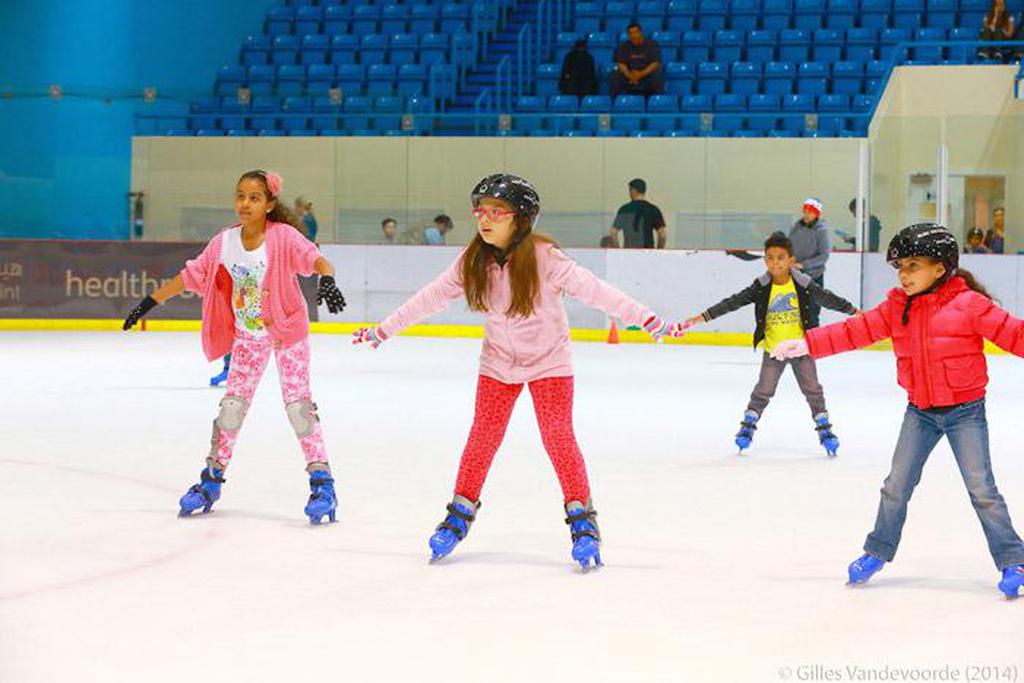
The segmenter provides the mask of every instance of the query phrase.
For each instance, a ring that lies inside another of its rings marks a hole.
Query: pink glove
[[[655,341],[659,341],[663,337],[679,338],[683,336],[685,329],[689,326],[678,322],[669,324],[658,316],[653,316],[644,323],[643,327],[652,337]]]
[[[379,327],[363,327],[353,333],[353,337],[352,341],[353,345],[364,343],[369,343],[374,350],[388,338]]]
[[[777,360],[782,361],[793,358],[808,355],[809,352],[807,343],[805,339],[790,339],[779,342],[771,353],[771,357]]]

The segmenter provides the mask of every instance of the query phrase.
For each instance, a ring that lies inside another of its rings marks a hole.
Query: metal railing
[[[517,96],[521,97],[527,94],[531,81],[535,76],[537,64],[533,47],[534,39],[534,31],[530,25],[523,25],[517,36],[516,68]]]

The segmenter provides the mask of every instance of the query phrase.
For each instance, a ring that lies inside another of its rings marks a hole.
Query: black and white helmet
[[[535,222],[540,210],[540,199],[535,187],[528,181],[518,176],[504,173],[496,173],[486,177],[477,183],[471,194],[472,206],[477,207],[482,199],[487,197],[504,200],[510,204],[517,212],[526,216]]]
[[[914,257],[928,257],[944,265],[947,271],[947,276],[951,276],[959,264],[959,246],[955,237],[948,229],[941,225],[933,223],[919,223],[907,227],[900,231],[890,242],[887,253],[887,261],[894,266],[899,259]]]

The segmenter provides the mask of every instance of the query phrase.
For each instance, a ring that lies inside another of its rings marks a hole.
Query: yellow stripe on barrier
[[[112,319],[0,319],[0,331],[121,331],[123,321]],[[744,333],[702,332],[689,332],[681,339],[665,339],[663,343],[705,346],[751,346],[752,335]],[[402,336],[446,338],[483,338],[483,327],[470,325],[428,325],[414,325],[402,332]],[[146,320],[144,329],[139,325],[132,331],[173,332],[195,332],[200,330],[201,324],[199,320]],[[362,327],[370,326],[375,323],[352,323],[312,322],[311,332],[319,334],[350,334]],[[606,342],[609,334],[607,329],[570,329],[572,340],[587,342]],[[654,343],[644,331],[624,329],[619,331],[620,341],[624,343]],[[889,351],[893,348],[889,339],[866,348],[875,351]],[[985,352],[989,354],[1007,354],[1003,350],[986,340]]]

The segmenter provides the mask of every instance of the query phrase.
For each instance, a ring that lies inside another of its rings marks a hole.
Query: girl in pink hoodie
[[[205,514],[219,498],[224,472],[230,460],[238,434],[272,352],[276,359],[286,413],[297,435],[306,460],[312,492],[304,513],[317,525],[326,515],[333,523],[337,504],[316,406],[311,397],[309,377],[309,322],[307,306],[295,276],[320,274],[318,303],[326,302],[330,312],[340,312],[346,304],[334,281],[334,268],[298,230],[288,209],[278,201],[282,186],[281,178],[273,172],[258,170],[244,173],[237,183],[234,203],[240,223],[224,229],[174,278],[132,309],[123,326],[127,331],[154,307],[187,290],[202,295],[202,347],[209,361],[231,353],[232,357],[226,392],[213,425],[211,448],[199,483],[191,487],[180,500],[180,516],[187,516],[200,507]]]
[[[376,327],[357,330],[352,343],[370,343],[374,348],[406,327],[446,308],[452,300],[465,296],[471,309],[485,313],[485,336],[481,355],[474,421],[461,460],[453,498],[448,513],[429,540],[434,560],[446,556],[466,535],[480,505],[479,496],[493,458],[502,440],[514,406],[525,383],[529,386],[542,439],[560,482],[573,542],[572,557],[585,569],[600,564],[600,536],[589,488],[585,465],[574,435],[572,422],[573,382],[569,327],[561,297],[565,292],[632,325],[640,325],[655,338],[682,335],[680,324],[669,325],[647,308],[601,280],[563,254],[549,237],[532,232],[540,209],[538,193],[528,181],[513,175],[495,174],[480,181],[471,194],[478,224],[478,234],[450,267]]]

